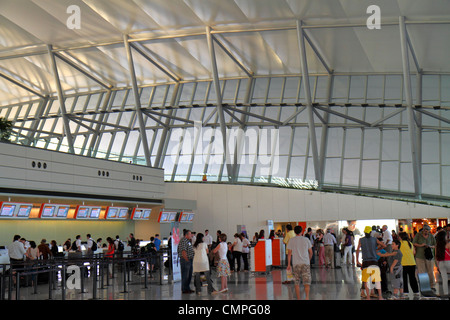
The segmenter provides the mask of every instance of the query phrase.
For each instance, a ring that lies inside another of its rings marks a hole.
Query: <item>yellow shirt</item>
[[[413,248],[414,248],[413,244],[411,242],[411,249],[408,243],[408,241],[403,240],[401,243],[400,251],[401,251],[403,255],[402,260],[401,262],[402,266],[412,266],[416,265]]]
[[[290,239],[296,236],[294,231],[292,230],[290,230],[286,235],[284,239],[283,238],[283,243],[287,245]]]

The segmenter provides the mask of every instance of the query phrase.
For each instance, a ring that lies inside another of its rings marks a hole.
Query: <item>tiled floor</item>
[[[126,283],[126,288],[124,288],[123,274],[118,273],[115,278],[110,280],[110,284],[102,289],[99,281],[95,298],[101,300],[292,300],[296,299],[294,285],[288,285],[281,283],[285,280],[286,272],[285,268],[273,268],[271,272],[266,274],[247,272],[233,273],[229,278],[228,284],[229,292],[225,294],[208,295],[206,287],[203,287],[201,295],[181,293],[181,282],[169,284],[166,279],[161,286],[159,280],[159,273],[154,274],[154,278],[149,279],[148,287],[144,288],[144,277],[140,275],[133,275]],[[352,266],[345,266],[339,269],[312,268],[312,282],[310,296],[310,300],[360,300],[361,270]],[[35,294],[33,287],[20,287],[20,300],[49,300],[49,286],[45,284],[39,284]],[[93,281],[87,277],[84,286],[84,293],[76,289],[66,289],[65,300],[93,300]],[[53,300],[62,300],[62,291],[59,284],[57,289],[51,291]],[[213,271],[213,279],[215,288],[219,290],[220,282]],[[14,290],[10,299],[17,299]],[[439,284],[437,291],[438,295],[443,285]],[[300,294],[304,294],[302,285]],[[409,299],[413,299],[412,292]],[[194,289],[193,282],[190,288]]]

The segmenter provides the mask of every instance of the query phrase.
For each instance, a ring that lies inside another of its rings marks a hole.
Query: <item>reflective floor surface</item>
[[[228,279],[228,292],[212,295],[208,295],[206,286],[202,287],[202,291],[200,295],[194,293],[188,294],[181,294],[181,282],[169,283],[164,279],[161,285],[158,271],[148,281],[146,289],[143,275],[131,274],[125,283],[122,273],[117,273],[115,277],[109,281],[109,285],[102,284],[98,280],[96,291],[91,277],[85,278],[84,285],[84,292],[80,289],[67,289],[65,293],[65,300],[187,300],[191,301],[198,300],[290,300],[297,299],[294,284],[282,284],[286,277],[286,270],[282,268],[273,268],[269,273],[235,272]],[[353,266],[344,266],[337,269],[330,269],[315,267],[311,269],[312,275],[312,281],[310,295],[310,300],[361,300],[361,270]],[[40,284],[36,287],[21,287],[19,293],[19,300],[63,300],[61,287],[59,282],[57,289],[49,290],[49,284]],[[213,270],[212,277],[215,289],[220,290],[220,282]],[[442,292],[442,283],[438,275],[437,295]],[[11,300],[18,300],[14,289],[11,293]],[[410,289],[409,300],[417,299]],[[304,289],[301,284],[300,291],[304,300]],[[190,288],[194,289],[193,281]],[[7,293],[4,299],[8,300]],[[431,299],[422,297],[418,299]]]

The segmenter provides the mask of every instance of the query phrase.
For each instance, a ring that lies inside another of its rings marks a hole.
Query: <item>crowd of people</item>
[[[286,246],[287,264],[287,279],[284,284],[294,283],[298,298],[300,281],[304,284],[306,299],[309,299],[309,289],[311,282],[311,267],[316,265],[315,257],[319,258],[316,266],[329,269],[340,268],[346,265],[353,265],[362,268],[362,277],[361,298],[400,299],[408,297],[410,285],[415,297],[420,297],[417,273],[427,273],[431,289],[436,292],[436,281],[434,271],[436,267],[442,279],[443,290],[440,295],[448,297],[448,274],[450,270],[450,225],[437,229],[435,235],[431,234],[431,228],[425,224],[423,228],[413,234],[409,234],[400,229],[397,235],[394,230],[389,231],[387,226],[366,226],[357,246],[354,232],[349,228],[343,228],[341,235],[337,236],[332,228],[318,229],[313,233],[311,228],[303,230],[301,226],[286,225],[286,233],[272,230],[267,239],[282,238]],[[199,234],[185,229],[177,250],[181,268],[182,294],[194,293],[201,294],[202,278],[206,283],[208,294],[228,293],[227,278],[234,272],[249,272],[249,248],[261,239],[265,239],[264,229],[256,233],[251,243],[245,233],[236,233],[231,240],[218,229],[215,242],[208,230]],[[117,234],[116,238],[108,237],[104,244],[101,238],[95,240],[87,233],[84,243],[78,234],[73,242],[68,238],[62,246],[63,252],[59,251],[55,240],[48,242],[43,238],[38,246],[35,241],[28,241],[19,235],[15,235],[12,243],[8,246],[8,250],[12,268],[25,260],[47,259],[83,251],[85,255],[103,252],[105,257],[113,257],[121,254],[124,249],[124,243]],[[140,241],[131,233],[125,241],[131,249],[131,253],[155,253],[160,250],[161,242],[157,233],[150,241],[145,247],[140,247]],[[217,276],[220,280],[220,290],[215,290],[211,276],[211,269],[216,269]],[[153,260],[149,263],[152,271],[157,261]],[[191,289],[192,275],[194,279],[195,291]],[[393,288],[393,293],[388,289]]]

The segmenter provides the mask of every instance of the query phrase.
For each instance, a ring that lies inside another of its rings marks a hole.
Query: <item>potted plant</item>
[[[13,127],[12,121],[10,121],[0,117],[0,141],[3,142],[9,142],[10,137],[12,130],[12,125]]]

